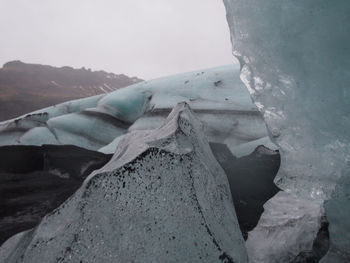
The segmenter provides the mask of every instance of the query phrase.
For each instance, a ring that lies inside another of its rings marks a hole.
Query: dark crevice
[[[88,150],[74,146],[67,145],[63,146],[53,145],[46,145],[42,146],[8,146],[0,147],[0,244],[13,235],[36,226],[45,215],[55,209],[74,193],[81,185],[86,176],[94,170],[104,166],[110,159],[112,155],[107,155],[97,152]]]
[[[195,113],[208,114],[224,114],[241,115],[256,116],[260,117],[261,113],[257,110],[231,110],[211,109],[193,109],[191,110]],[[173,108],[156,108],[158,109],[153,109],[153,110],[144,114],[143,117],[158,116],[168,116],[172,109]]]
[[[239,158],[236,158],[231,152],[225,144],[217,143],[210,143],[210,146],[214,155],[224,170],[227,175],[234,204],[238,220],[243,237],[246,240],[248,236],[248,232],[252,230],[257,224],[264,210],[263,207],[264,203],[274,196],[280,189],[275,185],[273,181],[278,171],[280,164],[280,156],[279,152],[270,150],[263,146],[258,146],[250,155]]]
[[[79,112],[79,114],[94,118],[99,119],[118,128],[127,129],[133,124],[129,122],[128,122],[111,115],[101,112],[93,111],[89,110],[86,110]]]

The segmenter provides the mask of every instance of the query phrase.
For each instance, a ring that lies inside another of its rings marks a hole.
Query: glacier
[[[184,101],[192,107],[194,114],[202,124],[201,129],[210,143],[210,149],[227,175],[240,229],[245,240],[249,231],[255,227],[263,210],[263,204],[279,190],[272,182],[279,166],[279,154],[268,136],[268,131],[261,115],[239,77],[239,65],[236,64],[182,74],[144,82],[107,94],[71,101],[33,112],[0,124],[0,149],[5,157],[10,149],[16,150],[19,156],[8,158],[13,163],[22,161],[20,157],[24,151],[43,151],[45,156],[51,155],[50,150],[59,151],[78,149],[68,145],[81,147],[93,152],[98,156],[97,151],[107,155],[114,154],[119,145],[133,133],[147,134],[150,130],[160,127],[177,103]],[[21,208],[22,196],[17,194],[15,184],[10,184],[5,190],[14,192],[11,198],[2,201],[10,216],[15,218],[13,225],[9,224],[8,218],[0,218],[0,224],[12,230],[1,237],[6,238],[37,223],[44,212],[48,213],[54,208],[53,204],[58,204],[71,195],[85,177],[85,171],[75,181],[77,171],[70,169],[70,164],[58,164],[51,169],[43,168],[23,174],[1,174],[3,178],[21,178],[25,180],[37,179],[39,184],[57,182],[56,193],[60,193],[59,199],[47,197],[48,206],[41,207],[37,200],[23,209]],[[38,186],[36,195],[42,198],[49,193],[49,189],[43,191]],[[13,216],[8,208],[10,203],[19,212]],[[91,158],[91,162],[85,159],[84,163],[91,166],[95,161]],[[34,216],[27,212],[31,209],[38,211]],[[12,251],[5,244],[1,251]],[[67,153],[67,157],[73,162],[77,161]],[[31,184],[29,188],[35,191],[35,186]],[[19,231],[14,230],[20,222]],[[57,148],[52,148],[47,145],[57,145]],[[22,158],[29,158],[25,153]],[[72,185],[65,190],[65,185]],[[23,214],[22,219],[17,214]],[[41,158],[46,162],[47,158]]]
[[[202,132],[202,124],[195,118],[187,103],[180,103],[172,111],[161,127],[151,130],[133,131],[124,136],[117,148],[110,162],[100,169],[93,172],[84,182],[82,187],[69,199],[53,212],[47,215],[37,227],[19,234],[8,240],[0,249],[0,262],[38,262],[38,258],[44,262],[203,262],[247,262],[247,256],[242,236],[238,224],[225,173],[215,159],[211,151],[207,140]]]
[[[63,103],[0,123],[0,145],[10,146],[17,145],[41,146],[46,144],[63,145],[70,144],[114,156],[108,164],[90,175],[79,190],[59,208],[45,217],[39,226],[10,238],[0,249],[0,262],[34,262],[39,258],[45,261],[78,261],[85,253],[87,261],[109,262],[119,251],[121,261],[142,261],[134,255],[143,255],[148,262],[158,256],[160,261],[178,260],[195,262],[214,261],[254,262],[350,262],[350,198],[350,132],[350,91],[350,50],[350,4],[345,0],[294,0],[224,0],[234,53],[240,64],[196,71],[139,83],[111,93]],[[246,155],[263,156],[276,153],[275,149],[281,151],[281,165],[275,182],[278,187],[267,185],[273,178],[272,174],[261,179],[257,170],[255,175],[243,173],[244,178],[233,174],[233,165],[243,166]],[[237,211],[246,209],[245,218],[252,211],[258,210],[264,213],[251,220],[242,220],[249,225],[242,230],[246,243],[242,239],[228,186],[230,187]],[[161,213],[156,229],[171,232],[166,240],[154,231],[152,215]],[[169,202],[183,218],[182,228],[175,228],[179,223],[169,215]],[[193,243],[193,233],[213,243]],[[245,202],[255,198],[261,203],[253,207]],[[187,253],[182,254],[172,253],[179,248]],[[178,204],[178,198],[186,200],[183,206]],[[176,174],[175,179],[168,175],[169,170]],[[121,239],[115,243],[113,232]],[[197,200],[201,209],[197,209],[193,200]],[[123,202],[112,203],[114,197]],[[138,214],[138,209],[142,210],[147,216]],[[268,199],[263,210],[260,205]],[[147,187],[147,191],[141,190],[140,185]],[[143,201],[153,205],[142,206]],[[228,182],[221,168],[227,173]],[[239,164],[234,160],[241,156]],[[137,253],[125,254],[129,250]],[[190,221],[195,223],[190,229]]]
[[[204,132],[210,142],[225,143],[236,157],[248,155],[259,145],[264,145],[273,150],[277,149],[268,136],[266,126],[259,111],[252,102],[249,94],[239,76],[239,65],[235,64],[209,69],[196,71],[139,83],[107,94],[67,102],[33,112],[15,119],[0,123],[0,145],[40,145],[45,144],[72,145],[111,154],[115,151],[119,137],[131,131],[138,130],[153,129],[159,127],[176,104],[185,100],[191,107],[197,116],[204,124]]]
[[[350,94],[349,90],[350,78],[350,36],[349,32],[350,18],[350,3],[346,0],[334,1],[326,0],[296,1],[280,0],[224,0],[233,48],[233,54],[241,63],[241,79],[248,88],[255,103],[262,113],[269,130],[270,139],[279,145],[281,156],[281,167],[276,179],[277,185],[285,191],[302,199],[307,203],[325,203],[326,215],[329,221],[330,241],[330,250],[320,262],[350,262],[349,249],[350,245],[349,230],[350,200],[347,196],[349,192],[350,160],[349,149],[350,143]],[[264,212],[269,214],[283,210],[283,205],[268,209]],[[270,256],[271,262],[281,251]],[[258,253],[266,254],[271,252],[265,250]],[[277,241],[270,246],[278,246]],[[259,258],[258,254],[249,258]]]

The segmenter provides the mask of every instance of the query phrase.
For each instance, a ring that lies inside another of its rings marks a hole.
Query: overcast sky
[[[13,60],[19,60],[29,63],[38,63],[56,66],[71,66],[79,68],[83,67],[117,73],[122,73],[147,79],[193,70],[227,64],[234,62],[231,52],[231,46],[228,27],[226,22],[224,5],[221,0],[0,0],[0,64]]]

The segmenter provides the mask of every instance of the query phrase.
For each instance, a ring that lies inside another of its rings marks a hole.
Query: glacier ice
[[[128,123],[132,123],[140,117],[145,112],[149,105],[149,101],[152,97],[152,93],[146,90],[144,91],[140,91],[136,89],[132,89],[120,89],[116,94],[105,96],[98,102],[98,108],[103,111],[115,117]]]
[[[61,144],[70,144],[94,150],[102,147],[111,142],[116,137],[125,133],[126,129],[129,125],[104,113],[98,113],[94,111],[85,110],[77,113],[71,113],[49,119],[46,124]]]
[[[256,228],[249,232],[246,244],[247,252],[249,256],[249,262],[267,262],[272,263],[287,262],[291,262],[301,253],[307,251],[312,251],[312,245],[321,226],[321,219],[323,215],[323,210],[320,202],[310,202],[308,203],[294,195],[283,192],[279,192],[264,205],[265,212],[262,215]]]
[[[154,130],[130,132],[121,140],[110,162],[100,169],[93,172],[85,181],[82,187],[69,199],[57,209],[45,217],[38,227],[12,237],[0,249],[0,262],[92,262],[247,262],[247,257],[242,236],[239,229],[226,177],[223,170],[216,161],[202,132],[201,124],[194,116],[186,103],[180,103],[173,110],[162,126]]]
[[[331,246],[329,251],[325,258],[323,258],[321,262],[324,263],[330,262],[334,263],[349,262],[349,258],[350,222],[350,211],[349,207],[350,189],[350,179],[348,174],[346,174],[342,177],[341,177],[333,194],[332,193],[332,198],[325,203],[325,208],[328,218],[331,223],[329,226]]]
[[[51,144],[55,145],[60,144],[57,140],[53,133],[46,127],[35,127],[31,129],[30,129],[22,135],[20,136],[19,140],[19,144],[24,145],[36,145]],[[37,139],[40,138],[40,141]]]
[[[119,143],[124,137],[126,135],[122,135],[117,137],[112,141],[112,142],[99,149],[98,151],[105,154],[113,154],[115,151]],[[158,128],[160,126],[159,124]],[[156,125],[155,127],[157,127]]]
[[[292,194],[296,194],[306,203],[323,201],[331,198],[326,205],[326,213],[329,220],[330,239],[331,244],[329,253],[322,262],[350,262],[349,246],[350,248],[349,227],[350,199],[345,197],[349,190],[349,184],[350,166],[349,144],[350,140],[350,94],[349,90],[350,76],[350,36],[349,32],[350,18],[350,2],[346,0],[335,1],[325,0],[297,1],[279,0],[224,0],[233,46],[233,53],[240,61],[242,79],[248,88],[256,104],[261,111],[267,124],[271,137],[279,145],[282,157],[280,170],[276,181],[279,187]],[[337,185],[336,192],[331,195]]]
[[[197,116],[204,124],[204,132],[210,141],[227,144],[232,152],[237,156],[249,155],[260,143],[268,144],[269,148],[276,149],[276,147],[269,139],[265,124],[260,113],[252,102],[248,92],[239,78],[239,65],[229,65],[220,67],[181,74],[143,82],[103,95],[71,101],[37,111],[10,121],[0,123],[0,145],[26,144],[31,145],[40,145],[44,143],[59,144],[71,144],[93,150],[98,150],[108,153],[114,153],[116,138],[130,131],[153,129],[160,126],[174,106],[181,101],[186,101],[192,108]],[[106,147],[114,141],[109,147]]]

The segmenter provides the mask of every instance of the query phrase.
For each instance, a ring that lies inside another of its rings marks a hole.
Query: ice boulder
[[[110,162],[100,169],[93,172],[75,194],[55,211],[45,217],[37,228],[17,235],[7,241],[0,249],[0,262],[48,262],[223,262],[247,262],[247,257],[242,236],[238,225],[227,179],[222,169],[213,156],[208,143],[202,132],[201,123],[196,119],[186,103],[180,103],[173,110],[160,128],[146,131],[134,131],[127,134],[118,145],[115,153]]]
[[[264,205],[265,210],[261,217],[257,227],[250,232],[246,244],[249,257],[249,262],[254,263],[260,263],[267,262],[271,263],[288,262],[303,262],[305,261],[293,261],[306,252],[312,253],[314,242],[321,227],[322,219],[324,213],[321,202],[308,202],[294,195],[283,192],[279,192]],[[319,262],[314,259],[318,256],[308,255],[312,260],[304,262]]]

